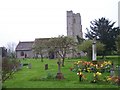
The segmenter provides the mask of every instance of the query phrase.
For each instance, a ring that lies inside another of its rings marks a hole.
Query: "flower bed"
[[[84,73],[89,73],[87,74],[92,73],[93,73],[92,79],[93,80],[89,82],[94,83],[95,83],[103,81],[104,82],[112,83],[117,84],[120,82],[120,79],[116,73],[116,71],[118,68],[118,66],[114,66],[113,62],[109,61],[97,61],[97,63],[85,61],[76,61],[78,62],[74,62],[73,67],[70,68],[71,71],[76,72],[77,72],[77,74],[79,77],[79,81],[87,80],[88,76],[87,78]],[[103,76],[103,73],[107,73],[107,77],[105,74]]]

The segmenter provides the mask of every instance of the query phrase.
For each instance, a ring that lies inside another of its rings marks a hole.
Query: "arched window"
[[[22,56],[24,56],[24,52],[22,50],[21,55]]]

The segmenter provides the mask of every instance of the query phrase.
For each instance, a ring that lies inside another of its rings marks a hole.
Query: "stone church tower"
[[[74,37],[76,42],[77,42],[77,36],[80,36],[78,37],[83,38],[82,27],[81,22],[81,18],[80,13],[76,13],[76,14],[72,12],[74,11],[67,11],[67,36]]]

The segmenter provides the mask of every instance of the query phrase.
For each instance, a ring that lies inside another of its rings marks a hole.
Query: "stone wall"
[[[19,58],[25,58],[25,54],[26,54],[26,58],[33,58],[34,56],[33,51],[32,53],[32,49],[31,51],[23,51],[24,52],[24,56],[21,56],[21,53],[22,51],[16,51],[16,57]]]

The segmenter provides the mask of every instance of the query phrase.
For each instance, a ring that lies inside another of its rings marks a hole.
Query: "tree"
[[[8,49],[7,53],[8,51],[8,56],[11,58],[15,58],[15,50],[16,44],[14,42],[11,42],[7,43],[7,51]]]
[[[84,42],[78,46],[78,49],[84,52],[87,52],[87,55],[89,59],[92,59],[92,42],[94,41],[90,40],[84,40],[86,41],[82,41]],[[104,49],[104,44],[103,44],[99,42],[96,43],[97,55],[101,54],[99,53],[102,52]]]
[[[46,53],[47,49],[47,44],[46,46],[47,42],[47,38],[46,40],[40,39],[36,39],[34,45],[33,46],[33,50],[37,57],[39,57],[36,55],[40,55],[41,57],[41,62],[43,62],[43,55]]]
[[[118,53],[119,55],[120,53],[120,36],[119,34],[116,40],[116,45]]]
[[[87,38],[92,39],[94,38],[92,37],[96,37],[97,39],[98,40],[105,45],[105,49],[103,55],[104,56],[108,50],[108,52],[111,52],[112,50],[116,50],[115,44],[115,40],[118,34],[120,34],[120,29],[117,27],[113,27],[115,23],[116,22],[112,22],[107,19],[102,17],[103,18],[101,18],[97,20],[95,19],[96,20],[89,22],[91,23],[90,27],[90,31],[87,27],[87,33],[85,34]]]
[[[61,35],[63,36],[57,36],[59,37],[52,38],[49,40],[49,44],[50,50],[55,52],[57,54],[57,58],[58,57],[62,58],[62,66],[64,66],[64,62],[66,55],[70,50],[73,45],[74,45],[74,41],[73,38],[72,38],[65,36]]]
[[[77,35],[77,38],[78,44],[81,44],[85,39],[82,38]]]

